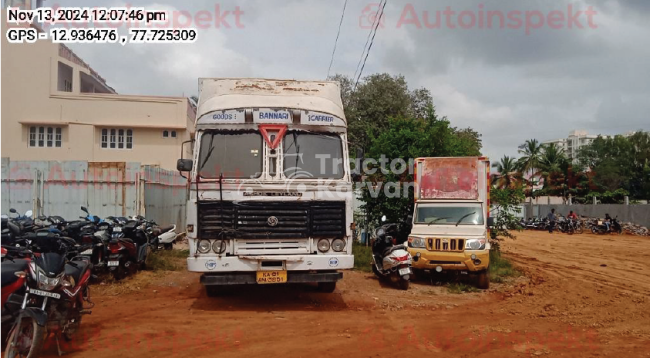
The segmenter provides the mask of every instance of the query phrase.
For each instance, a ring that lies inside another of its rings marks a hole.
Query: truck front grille
[[[222,201],[200,202],[198,206],[198,229],[201,237],[210,238],[216,238],[220,233],[225,232],[227,238],[247,238],[260,239],[279,238],[277,239],[320,237],[340,237],[345,236],[345,202],[262,202],[246,201],[242,202]]]
[[[441,238],[428,238],[427,241],[427,249],[430,251],[441,251],[460,252],[464,252],[465,243],[465,239]]]

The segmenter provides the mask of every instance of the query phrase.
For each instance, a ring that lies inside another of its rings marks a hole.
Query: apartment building
[[[577,159],[578,154],[580,149],[585,146],[589,145],[592,141],[598,137],[598,135],[590,135],[587,131],[583,130],[575,130],[570,132],[567,138],[563,138],[555,140],[551,140],[543,142],[543,144],[549,144],[553,143],[560,148],[564,150],[565,153],[569,159],[573,160]]]

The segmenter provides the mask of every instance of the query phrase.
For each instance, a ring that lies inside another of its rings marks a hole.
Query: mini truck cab
[[[340,270],[353,268],[351,233],[352,217],[352,192],[347,141],[347,125],[343,110],[338,82],[252,79],[200,79],[196,126],[197,130],[192,160],[179,159],[178,170],[188,173],[189,196],[187,208],[187,235],[189,243],[188,271],[203,272],[201,279],[209,296],[217,294],[225,285],[317,282],[321,291],[332,292],[342,275]]]
[[[416,158],[415,187],[415,200],[412,229],[408,239],[408,249],[413,257],[412,267],[416,276],[421,276],[427,271],[432,274],[441,273],[453,273],[466,274],[475,276],[478,288],[489,288],[489,278],[488,273],[490,244],[489,239],[489,186],[489,159],[481,157],[461,157],[457,158]]]

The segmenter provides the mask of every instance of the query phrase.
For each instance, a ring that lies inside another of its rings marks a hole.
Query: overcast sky
[[[474,128],[483,135],[483,152],[495,160],[504,155],[517,155],[517,146],[530,137],[541,141],[564,137],[573,129],[585,129],[594,134],[613,134],[650,128],[650,1],[644,0],[528,0],[441,1],[429,0],[405,2],[388,0],[383,25],[378,31],[363,74],[382,72],[404,75],[412,88],[425,87],[431,91],[439,114],[448,116],[454,126]],[[261,1],[244,1],[106,2],[102,6],[140,6],[145,8],[184,11],[201,18],[212,17],[211,24],[192,22],[191,27],[200,25],[199,40],[193,44],[126,44],[79,44],[70,46],[121,94],[197,95],[197,77],[257,77],[311,79],[325,79],[344,1]],[[378,1],[349,0],[331,72],[353,76],[369,32],[368,25],[377,9]],[[91,6],[89,1],[45,0],[45,6]],[[216,5],[230,28],[215,26]],[[235,11],[237,5],[241,11],[239,28],[234,14],[224,15],[224,11]],[[187,23],[185,15],[177,15],[176,22]],[[493,26],[488,26],[488,12]]]

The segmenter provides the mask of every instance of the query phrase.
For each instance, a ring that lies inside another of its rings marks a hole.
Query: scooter
[[[175,231],[177,225],[172,225],[165,227],[153,227],[153,233],[157,238],[157,245],[162,246],[165,250],[169,250],[173,249],[173,245],[178,235]]]
[[[402,290],[409,290],[410,281],[412,258],[405,245],[401,244],[397,245],[398,224],[392,223],[386,223],[376,230],[375,237],[372,247],[373,254],[372,267],[373,273],[381,279],[389,279],[392,283],[397,283]],[[382,216],[382,222],[386,222],[386,217]]]

